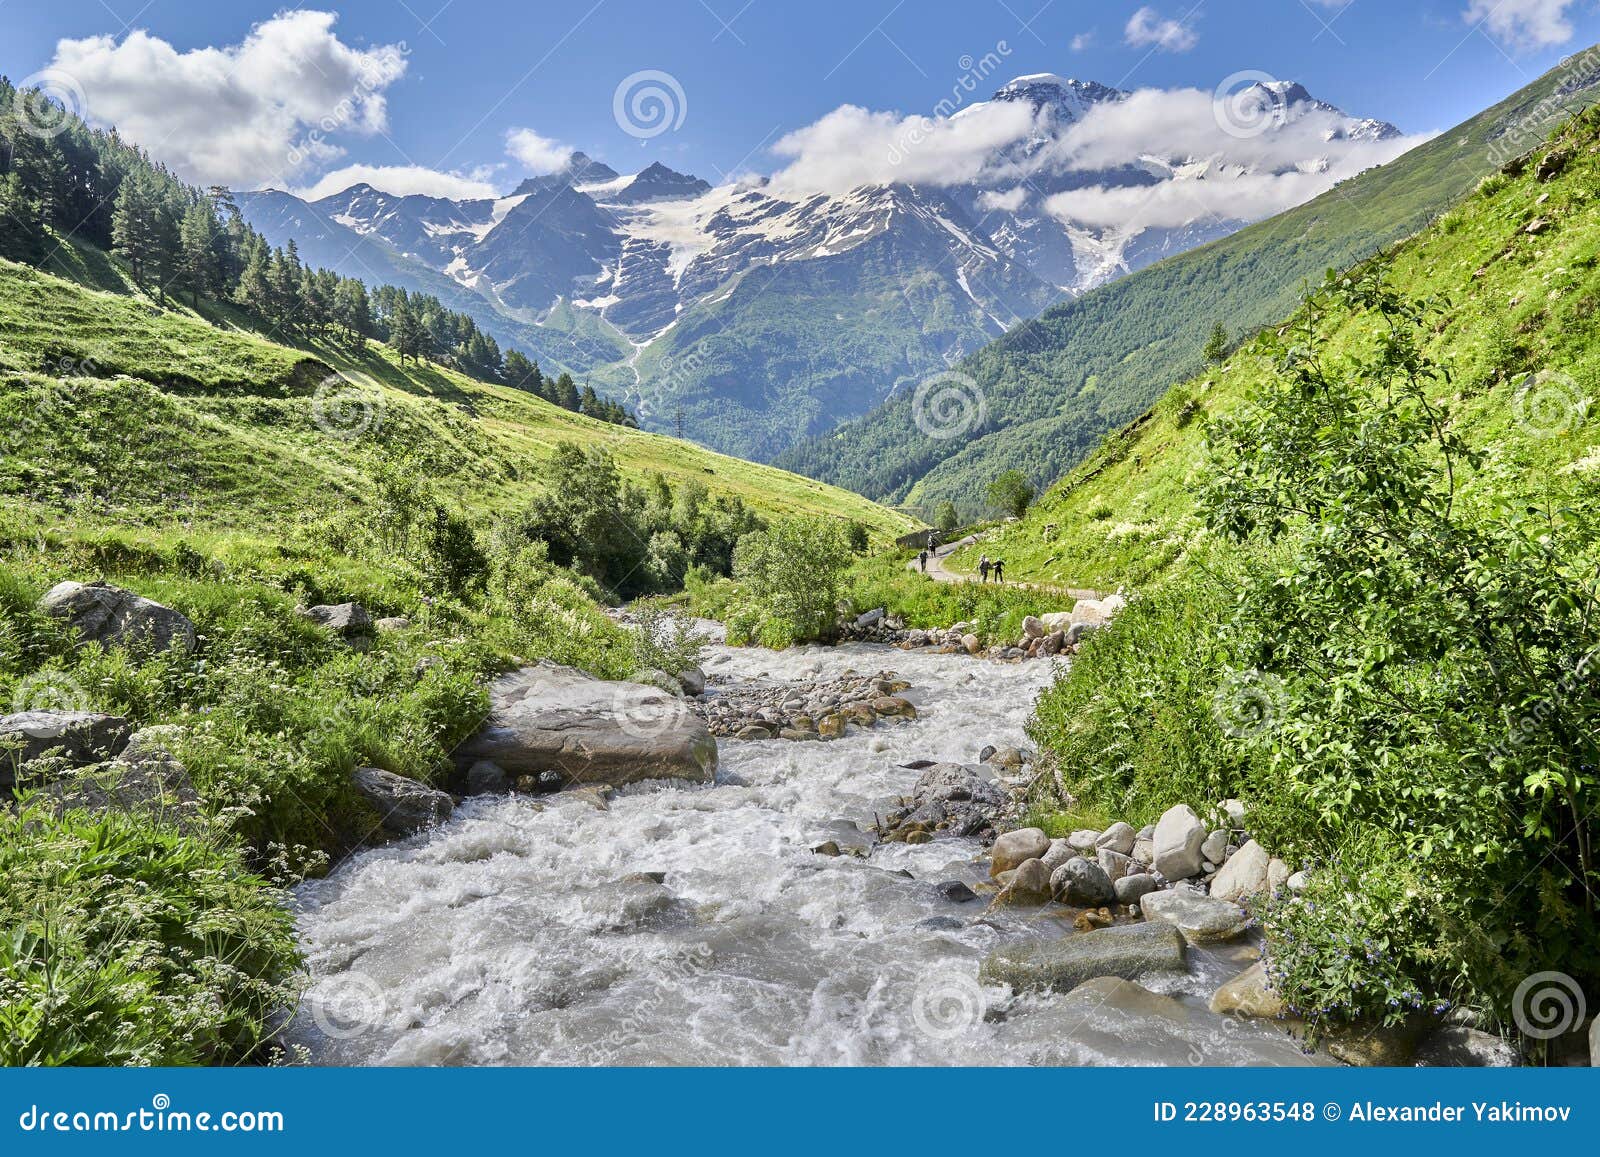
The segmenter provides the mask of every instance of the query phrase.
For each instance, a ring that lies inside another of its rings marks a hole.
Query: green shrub
[[[26,807],[19,813],[0,812],[0,1021],[0,1065],[167,1065],[261,1060],[278,1010],[292,1003],[299,959],[286,899],[246,870],[236,851],[126,815],[56,817],[44,810]]]
[[[831,639],[834,633],[842,577],[851,557],[843,528],[835,521],[818,517],[798,517],[776,521],[768,529],[751,532],[739,540],[733,559],[734,578],[740,585],[743,601],[734,616],[740,638],[754,638],[766,646],[780,648],[801,642]]]

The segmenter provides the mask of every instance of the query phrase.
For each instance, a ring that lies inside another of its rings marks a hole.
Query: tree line
[[[570,410],[616,424],[637,426],[636,416],[563,373],[551,379],[520,350],[506,351],[467,314],[445,308],[436,297],[386,284],[370,290],[363,281],[303,264],[293,240],[276,248],[246,221],[227,188],[189,186],[111,130],[93,129],[34,90],[21,90],[0,76],[0,257],[38,266],[67,238],[116,253],[137,285],[165,305],[170,293],[197,309],[202,299],[235,306],[263,328],[288,341],[336,343],[358,353],[369,339],[388,344],[401,360],[445,364],[484,380],[503,382]]]

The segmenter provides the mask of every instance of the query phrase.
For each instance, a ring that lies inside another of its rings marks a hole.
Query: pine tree
[[[264,321],[270,321],[272,309],[272,290],[270,280],[270,266],[266,242],[257,235],[249,246],[234,295],[234,300],[247,311]]]
[[[396,300],[390,319],[390,332],[389,343],[397,352],[402,366],[409,355],[416,361],[424,330],[408,302],[403,296]]]
[[[563,408],[576,413],[580,409],[581,402],[580,396],[575,383],[569,373],[563,372],[555,382],[552,400]]]
[[[1203,350],[1203,354],[1205,361],[1211,364],[1219,364],[1226,359],[1230,342],[1228,333],[1224,325],[1219,321],[1214,326]]]
[[[213,295],[219,282],[221,272],[218,250],[219,232],[211,201],[199,199],[191,204],[184,214],[180,230],[180,248],[184,279],[190,292],[192,307],[197,307],[200,294]]]
[[[143,173],[137,173],[124,180],[117,194],[112,222],[112,239],[116,252],[128,262],[134,282],[143,288],[148,274],[154,271],[159,261],[155,198],[148,179]]]

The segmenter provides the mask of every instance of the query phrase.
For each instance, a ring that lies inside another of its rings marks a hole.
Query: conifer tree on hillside
[[[215,293],[220,273],[218,255],[219,232],[211,203],[203,199],[197,199],[186,210],[180,228],[180,247],[184,280],[190,292],[191,306],[196,307],[201,293],[210,296]]]
[[[570,374],[563,372],[557,380],[555,385],[553,401],[565,409],[576,412],[580,409],[581,399],[575,383]]]

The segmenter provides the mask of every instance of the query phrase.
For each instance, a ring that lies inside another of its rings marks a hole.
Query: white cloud
[[[530,128],[523,127],[509,130],[506,134],[506,152],[532,174],[541,175],[556,172],[565,167],[574,152],[572,148],[550,138],[546,138]]]
[[[1163,17],[1153,8],[1146,6],[1137,10],[1127,23],[1124,35],[1126,43],[1133,48],[1152,47],[1164,52],[1185,52],[1195,47],[1198,42],[1198,35],[1190,28],[1180,21]]]
[[[1152,179],[1149,185],[1130,188],[1091,187],[1053,195],[1045,207],[1056,216],[1092,227],[1134,232],[1146,227],[1173,227],[1197,220],[1258,220],[1306,201],[1367,168],[1387,162],[1425,140],[1425,136],[1403,136],[1381,141],[1337,139],[1334,135],[1346,122],[1336,113],[1308,109],[1257,135],[1240,137],[1225,131],[1218,121],[1213,94],[1194,89],[1142,90],[1117,103],[1098,105],[1060,137],[1042,161],[1083,172],[1142,162]]]
[[[341,191],[355,184],[366,183],[381,191],[397,196],[419,195],[457,200],[487,199],[499,196],[497,188],[482,178],[482,174],[462,174],[435,170],[419,166],[381,166],[354,164],[326,174],[308,187],[293,191],[306,200],[316,200]]]
[[[1474,26],[1480,23],[1494,36],[1520,49],[1538,49],[1560,45],[1571,39],[1575,31],[1567,15],[1576,0],[1471,0],[1462,17]]]
[[[988,212],[998,211],[1016,213],[1028,199],[1028,189],[1021,184],[1011,189],[1003,191],[995,190],[986,191],[979,196],[978,203],[980,208]]]
[[[345,150],[331,139],[343,134],[370,135],[387,127],[384,90],[404,74],[407,64],[403,45],[381,45],[360,49],[342,43],[332,30],[337,16],[327,12],[299,11],[279,14],[253,27],[241,44],[179,51],[170,43],[137,29],[118,42],[111,35],[59,41],[51,65],[73,79],[85,94],[87,115],[99,124],[115,125],[125,138],[147,148],[184,177],[194,181],[247,187],[286,182],[312,165],[337,159]]]
[[[1075,34],[1070,41],[1070,50],[1075,53],[1084,51],[1094,43],[1094,35],[1092,31]]]
[[[790,163],[773,177],[769,192],[794,200],[816,192],[840,193],[861,185],[907,183],[933,186],[980,185],[982,210],[1017,211],[1027,203],[1030,179],[1037,185],[1054,176],[1143,168],[1149,181],[1133,188],[1091,186],[1048,197],[1043,208],[1060,218],[1092,228],[1134,233],[1146,227],[1177,226],[1201,219],[1256,220],[1304,202],[1365,169],[1389,161],[1427,138],[1419,135],[1382,141],[1346,139],[1352,123],[1340,113],[1298,105],[1254,135],[1228,131],[1220,124],[1214,93],[1196,89],[1134,91],[1123,100],[1094,105],[1076,122],[1063,129],[1039,122],[1027,101],[998,101],[974,105],[947,119],[912,117],[845,106],[781,140],[776,148]]]
[[[993,102],[975,105],[950,118],[907,117],[845,105],[809,126],[786,135],[773,147],[776,153],[794,160],[773,178],[772,191],[780,196],[819,192],[842,192],[861,185],[895,183],[954,184],[971,180],[1003,148],[1023,138],[1034,127],[1032,108],[1023,102]]]

